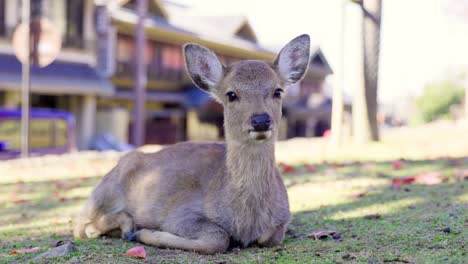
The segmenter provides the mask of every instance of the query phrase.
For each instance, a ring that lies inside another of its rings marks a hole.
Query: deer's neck
[[[228,182],[227,185],[234,196],[240,196],[251,199],[263,198],[267,198],[271,181],[275,176],[275,166],[274,141],[265,142],[250,144],[244,144],[236,142],[228,143],[227,146],[227,153],[226,162]]]

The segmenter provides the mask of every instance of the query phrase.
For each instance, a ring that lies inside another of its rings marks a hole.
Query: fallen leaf
[[[344,167],[345,165],[341,163],[333,163],[332,166],[335,170],[336,169]]]
[[[143,246],[136,246],[138,247],[134,247],[128,250],[124,255],[125,256],[135,257],[140,258],[146,259],[146,254],[145,250]]]
[[[10,254],[11,255],[26,253],[33,253],[38,251],[42,249],[41,247],[32,247],[34,248],[23,249],[19,249],[11,251]]]
[[[433,172],[432,172],[417,174],[411,177],[405,177],[392,179],[392,187],[398,189],[407,184],[416,183],[426,185],[433,185],[441,183],[446,180],[443,176],[441,172],[437,171]]]
[[[331,230],[327,231],[316,231],[306,235],[307,238],[312,238],[317,240],[320,239],[326,238],[330,236],[332,236],[339,232]],[[341,233],[340,236],[341,238]]]
[[[364,218],[367,219],[381,219],[381,215],[379,214],[368,214],[370,215],[365,215]]]
[[[350,198],[354,200],[361,198],[367,195],[368,193],[368,191],[364,191],[356,194],[351,195]]]
[[[310,165],[305,165],[306,171],[310,173],[313,173],[317,171],[316,167],[313,165],[308,164]]]
[[[393,170],[399,170],[405,166],[405,163],[401,160],[397,160],[392,162],[392,166]]]
[[[25,204],[26,203],[30,201],[26,199],[17,199],[19,200],[14,200],[13,203],[17,205]]]
[[[293,173],[295,171],[294,167],[293,167],[289,165],[283,165],[283,168],[282,173],[286,174]]]
[[[72,242],[68,242],[64,244],[53,248],[52,248],[33,259],[36,260],[42,260],[39,262],[48,262],[47,259],[59,257],[67,255],[75,251],[77,251],[77,249]]]
[[[392,187],[398,189],[402,187],[403,185],[408,184],[409,184],[415,181],[415,178],[413,177],[404,177],[400,178],[396,178],[392,179]]]

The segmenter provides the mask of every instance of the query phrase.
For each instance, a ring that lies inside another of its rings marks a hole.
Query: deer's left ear
[[[310,37],[305,34],[295,38],[286,45],[280,52],[274,63],[282,80],[288,85],[293,84],[301,80],[304,76],[307,70],[309,64],[310,50]]]
[[[224,68],[215,53],[207,48],[197,44],[186,44],[183,48],[185,59],[186,68],[189,75],[194,83],[200,88],[205,91],[213,94],[216,93],[217,87],[219,83],[223,77],[224,73]]]

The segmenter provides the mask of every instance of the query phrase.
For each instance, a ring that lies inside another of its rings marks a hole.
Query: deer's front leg
[[[283,224],[279,226],[271,229],[266,232],[258,239],[257,243],[261,246],[273,246],[278,244],[282,242],[284,240],[287,224]]]

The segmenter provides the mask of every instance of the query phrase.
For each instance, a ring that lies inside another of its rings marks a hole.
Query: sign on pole
[[[44,67],[51,63],[57,56],[60,50],[61,44],[61,38],[59,33],[51,22],[44,18],[36,17],[31,20],[31,11],[30,0],[22,0],[22,22],[15,31],[13,37],[13,44],[15,55],[22,64],[22,84],[21,89],[22,93],[21,116],[21,156],[26,158],[29,154],[30,110],[30,101],[31,71],[30,72],[31,61],[35,66]]]

